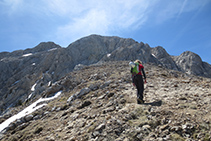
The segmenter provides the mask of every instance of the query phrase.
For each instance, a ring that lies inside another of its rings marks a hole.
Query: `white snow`
[[[52,82],[50,80],[48,83],[48,87],[51,86]]]
[[[112,54],[107,54],[107,57],[110,57],[111,55]]]
[[[47,51],[52,51],[57,49],[59,48],[53,48]]]
[[[35,63],[31,64],[34,66],[37,64]]]
[[[156,59],[156,55],[154,54],[151,55],[154,56]]]
[[[28,99],[30,99],[32,95],[32,92],[28,97]]]
[[[35,91],[35,86],[36,88],[37,83],[36,83],[32,86],[31,91]]]
[[[45,98],[41,98],[39,99],[35,102],[29,106],[27,107],[22,111],[6,120],[2,123],[0,125],[0,132],[7,127],[8,127],[8,125],[16,120],[21,118],[29,114],[42,107],[48,104],[45,103],[40,105],[38,104],[41,102],[48,101],[56,98],[63,92],[61,91],[57,92],[53,97]]]
[[[23,57],[31,56],[33,54],[31,53],[27,53],[29,54],[24,54]]]

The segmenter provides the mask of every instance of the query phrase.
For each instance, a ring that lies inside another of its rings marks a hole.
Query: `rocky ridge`
[[[156,66],[150,63],[144,64],[148,82],[145,86],[144,96],[146,103],[140,105],[136,104],[136,90],[132,85],[128,65],[128,61],[111,61],[113,62],[101,63],[89,66],[80,66],[77,71],[69,73],[53,85],[49,94],[62,89],[62,95],[57,99],[50,102],[44,107],[31,114],[26,116],[21,119],[16,121],[4,130],[4,135],[0,136],[2,140],[47,140],[51,141],[58,140],[68,140],[72,141],[77,140],[115,140],[117,141],[142,140],[210,140],[211,138],[211,91],[210,87],[211,83],[211,79],[187,74],[174,70],[167,69],[161,66]],[[25,104],[18,108],[25,107]]]

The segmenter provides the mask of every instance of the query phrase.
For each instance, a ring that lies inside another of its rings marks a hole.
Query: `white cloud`
[[[63,46],[66,46],[71,42],[83,36],[84,36],[95,33],[96,34],[100,34],[104,35],[108,33],[108,29],[109,21],[107,21],[105,12],[103,11],[90,10],[87,14],[83,15],[83,16],[72,19],[72,22],[68,23],[67,25],[58,27],[57,32],[57,38],[59,41],[57,42],[63,42]]]
[[[91,34],[112,35],[117,34],[122,31],[126,31],[137,30],[141,28],[150,20],[152,24],[161,24],[167,20],[174,18],[178,19],[183,12],[188,12],[197,9],[201,4],[197,0],[191,1],[184,1],[180,0],[174,1],[165,0],[167,1],[159,0],[150,1],[146,0],[135,0],[131,1],[127,0],[119,0],[115,1],[111,0],[103,1],[92,0],[88,1],[79,1],[81,2],[75,0],[71,1],[66,1],[58,0],[48,6],[51,11],[63,16],[69,19],[69,22],[65,23],[61,25],[57,28],[57,38],[59,43],[64,42],[63,46],[67,46],[71,42],[81,37]],[[207,3],[207,0],[203,1]]]
[[[54,1],[50,0],[43,0],[43,2],[46,7],[46,11],[51,13],[53,15],[63,16],[67,16],[67,18],[71,18],[69,17],[80,15],[82,11],[87,10],[85,9],[89,8],[89,5],[84,6],[85,3],[86,5],[86,2],[84,1],[80,1],[80,2],[76,0],[52,0]]]
[[[111,1],[113,0],[107,1],[94,1],[89,1],[90,3],[82,6],[80,0],[80,4],[74,1],[75,6],[72,6],[79,12],[75,14],[75,10],[67,12],[59,11],[62,15],[70,15],[66,17],[71,21],[57,28],[58,42],[63,42],[70,43],[71,38],[74,40],[86,35],[93,34],[110,35],[110,34],[119,32],[122,30],[135,30],[140,27],[146,22],[147,18],[147,11],[149,6],[150,6],[148,1],[140,1],[138,0],[131,2],[127,0]],[[60,9],[57,7],[53,7],[53,9]],[[55,3],[54,6],[58,6]],[[66,8],[70,8],[65,6],[64,6]],[[68,11],[67,9],[63,11]]]

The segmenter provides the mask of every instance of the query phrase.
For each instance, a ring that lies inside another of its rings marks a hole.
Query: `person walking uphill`
[[[145,72],[144,70],[144,66],[143,66],[141,61],[139,60],[134,61],[136,62],[130,62],[129,65],[131,68],[132,81],[135,86],[136,86],[137,92],[137,103],[140,104],[144,103],[143,97],[144,87],[144,83],[143,78],[144,76],[145,83],[147,83],[146,78]],[[142,75],[143,74],[143,77]]]

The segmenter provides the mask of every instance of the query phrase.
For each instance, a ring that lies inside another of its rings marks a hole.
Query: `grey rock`
[[[33,119],[34,116],[31,114],[24,117],[24,118],[26,122],[28,122]]]
[[[93,134],[94,137],[98,136],[99,135],[100,135],[99,131],[94,131]]]
[[[30,124],[28,123],[24,123],[22,124],[16,128],[18,129],[16,130],[23,130],[25,128]]]
[[[37,115],[32,118],[35,120],[41,119],[42,115]]]
[[[91,90],[91,89],[87,87],[82,89],[81,88],[80,92],[77,92],[68,98],[67,103],[71,104],[71,102],[78,98],[80,98],[85,95],[89,93]]]
[[[88,106],[92,104],[90,101],[85,101],[85,103],[84,101],[80,107],[77,108],[80,109],[81,109]]]
[[[99,87],[101,88],[102,89],[103,89],[111,84],[112,81],[110,80],[108,81],[107,81]]]
[[[178,126],[174,126],[169,129],[172,131],[177,132],[181,132],[182,131],[182,127]]]
[[[140,133],[136,136],[138,140],[143,140],[144,138],[143,133]]]
[[[104,115],[105,114],[109,112],[111,112],[115,110],[115,107],[110,107],[103,110]]]
[[[76,71],[78,71],[84,68],[86,66],[82,64],[79,64],[75,66],[73,70]]]
[[[92,90],[93,91],[97,90],[99,88],[100,84],[101,83],[94,83],[96,84],[91,84],[88,88]]]
[[[8,127],[7,126],[7,130],[12,130],[16,128],[16,127],[15,123],[10,123]]]
[[[17,126],[21,125],[24,121],[20,119],[18,119],[13,123]]]
[[[51,87],[46,90],[43,95],[46,97],[51,97],[52,96],[57,92],[63,89],[62,85],[58,84],[59,83],[54,83]]]
[[[78,93],[77,97],[79,98],[89,93],[91,90],[90,88],[84,88]]]
[[[73,101],[78,97],[75,96],[79,94],[75,94],[71,96],[70,96],[67,101],[67,103],[69,103]]]
[[[103,123],[101,124],[94,129],[98,131],[105,129],[106,125]]]

